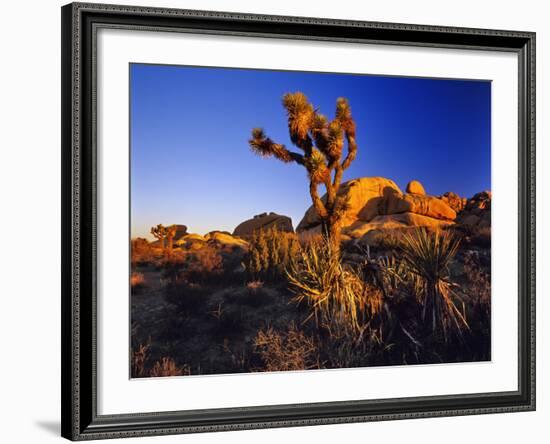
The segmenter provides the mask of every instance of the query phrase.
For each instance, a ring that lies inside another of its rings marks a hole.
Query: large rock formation
[[[288,232],[294,232],[291,219],[287,216],[281,215],[272,212],[270,213],[264,213],[256,215],[252,218],[241,223],[234,229],[233,234],[235,236],[239,236],[244,237],[252,235],[256,231],[268,229],[274,227],[281,231]]]
[[[175,224],[176,230],[176,232],[173,239],[173,242],[176,242],[183,238],[183,237],[187,235],[187,225]]]
[[[474,228],[474,227],[481,228],[491,228],[491,207],[492,193],[489,191],[484,191],[474,195],[472,198],[468,199],[463,210],[459,214],[457,221],[462,224]]]
[[[342,220],[342,224],[344,227],[352,224],[358,220],[366,222],[383,213],[380,212],[380,205],[384,199],[384,196],[392,191],[395,191],[401,194],[401,190],[392,180],[380,177],[367,177],[363,178],[351,180],[342,184],[337,195],[346,195],[348,200],[348,209]],[[308,230],[314,229],[320,225],[321,221],[314,207],[312,205],[306,212],[303,218],[297,228],[297,232],[302,232]],[[326,195],[321,198],[326,203]]]
[[[384,204],[384,213],[390,215],[390,214],[411,213],[417,214],[443,220],[454,220],[456,217],[456,212],[445,202],[437,197],[415,194],[402,194],[395,192],[387,192]]]
[[[448,204],[457,214],[461,212],[464,208],[468,199],[460,197],[460,196],[453,192],[447,192],[442,195],[438,197]]]
[[[444,201],[436,197],[425,195],[424,187],[417,181],[410,182],[406,189],[416,191],[412,193],[402,193],[398,186],[391,180],[380,177],[366,177],[343,183],[338,194],[345,193],[348,199],[348,209],[342,219],[342,230],[343,238],[358,238],[363,236],[371,230],[398,229],[414,226],[441,227],[453,224],[457,213]],[[320,220],[314,208],[310,206],[296,230],[303,238],[321,233]]]
[[[196,250],[202,248],[206,243],[206,239],[202,235],[194,233],[190,233],[175,241],[175,245],[187,250]]]
[[[400,229],[410,227],[423,227],[438,228],[448,226],[455,223],[449,220],[443,220],[410,212],[393,214],[377,216],[369,222],[357,221],[350,226],[343,229],[344,233],[351,238],[358,238],[363,236],[373,230],[377,230]]]

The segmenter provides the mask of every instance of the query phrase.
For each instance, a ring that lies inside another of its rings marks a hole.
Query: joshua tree
[[[168,227],[167,226],[166,231],[167,248],[169,255],[172,251],[173,243],[173,239],[176,233],[177,229],[176,225],[172,225]]]
[[[159,224],[156,226],[151,228],[150,233],[157,239],[158,239],[163,250],[165,247],[165,240],[167,236],[167,228],[162,225],[163,224]]]
[[[344,172],[355,158],[357,150],[355,135],[355,125],[347,98],[337,98],[335,118],[330,121],[310,104],[306,96],[300,92],[285,94],[282,101],[288,116],[288,127],[291,141],[301,152],[290,151],[282,144],[276,143],[268,137],[261,128],[254,128],[249,143],[252,150],[260,156],[272,156],[286,163],[294,162],[306,168],[309,179],[309,190],[314,207],[322,223],[323,233],[332,245],[334,251],[339,251],[340,243],[341,219],[348,206],[346,196],[338,194]],[[322,183],[326,189],[326,200],[319,196],[318,188]],[[347,141],[347,154],[343,159],[343,149]]]

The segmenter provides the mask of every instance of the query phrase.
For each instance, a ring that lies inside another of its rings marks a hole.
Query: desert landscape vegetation
[[[200,234],[179,221],[151,226],[150,233],[155,240],[138,237],[131,238],[131,336],[130,365],[132,378],[233,373],[483,361],[491,359],[491,190],[481,190],[472,196],[460,196],[451,190],[434,196],[413,176],[403,191],[391,178],[371,176],[343,179],[347,170],[364,152],[356,140],[356,124],[348,98],[338,98],[332,119],[322,114],[302,92],[287,93],[282,98],[292,149],[271,139],[262,128],[247,128],[249,155],[265,157],[264,162],[282,162],[286,168],[301,168],[304,172],[303,187],[294,192],[307,195],[312,206],[303,209],[303,216],[296,226],[288,215],[274,213],[266,201],[265,212],[250,217],[230,230],[215,230]],[[243,132],[243,147],[248,143]]]

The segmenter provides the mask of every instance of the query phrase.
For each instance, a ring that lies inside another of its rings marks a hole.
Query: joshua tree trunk
[[[322,230],[322,234],[330,245],[332,253],[339,254],[340,250],[341,234],[341,227],[338,221],[332,223],[328,220],[324,220],[321,225]]]

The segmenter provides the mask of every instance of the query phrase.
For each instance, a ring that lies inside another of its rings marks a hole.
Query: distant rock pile
[[[457,214],[461,212],[464,208],[466,206],[467,200],[466,198],[463,198],[453,192],[447,192],[442,195],[438,197],[448,204]]]
[[[469,227],[486,228],[491,227],[491,205],[492,193],[489,191],[484,191],[474,195],[472,198],[467,200],[463,209],[458,215],[457,222]]]
[[[290,217],[271,212],[269,213],[264,213],[256,215],[251,219],[249,219],[239,224],[233,231],[233,236],[238,236],[242,237],[251,236],[255,231],[264,230],[274,227],[281,231],[288,232],[294,232],[291,219]]]
[[[187,226],[185,225],[177,224],[175,225],[176,229],[176,232],[174,236],[173,241],[174,243],[181,239],[185,236],[187,235]]]
[[[345,182],[340,188],[339,195],[344,193],[348,201],[348,208],[342,220],[342,231],[343,235],[353,239],[360,238],[370,231],[418,226],[438,227],[452,225],[457,216],[456,211],[443,199],[427,195],[421,183],[417,181],[410,181],[406,188],[407,193],[403,193],[392,180],[380,177],[366,177]],[[305,236],[321,233],[321,222],[314,208],[310,206],[297,228],[297,232]]]

